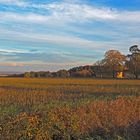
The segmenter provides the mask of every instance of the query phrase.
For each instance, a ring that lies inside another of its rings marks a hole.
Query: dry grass
[[[0,136],[1,140],[52,140],[120,140],[140,140],[140,80],[105,80],[83,79],[37,79],[15,78],[0,78]]]

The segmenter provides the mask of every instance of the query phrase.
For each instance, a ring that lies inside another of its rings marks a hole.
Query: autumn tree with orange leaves
[[[106,67],[107,71],[112,73],[112,77],[115,78],[115,75],[117,71],[123,71],[125,59],[125,56],[117,50],[110,50],[105,53],[105,58],[103,60],[104,64]]]

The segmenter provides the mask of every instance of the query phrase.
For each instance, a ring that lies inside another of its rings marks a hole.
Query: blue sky
[[[98,60],[103,58],[104,54],[107,50],[112,49],[120,50],[122,53],[127,54],[128,50],[131,45],[140,43],[140,0],[135,0],[131,1],[125,0],[40,0],[0,0],[0,71],[12,71],[49,70],[54,71],[65,68],[67,69],[71,67],[88,64],[92,64]]]

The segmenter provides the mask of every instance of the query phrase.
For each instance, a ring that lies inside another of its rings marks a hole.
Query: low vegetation
[[[55,78],[57,79],[15,78],[0,78],[0,139],[3,140],[139,140],[140,138],[140,80],[105,80],[83,79],[63,79]]]

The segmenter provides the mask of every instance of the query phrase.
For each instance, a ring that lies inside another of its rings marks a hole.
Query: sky
[[[129,53],[129,47],[135,44],[140,45],[140,0],[70,0],[0,0],[0,71],[36,71],[45,70],[56,71],[60,69],[68,69],[72,67],[83,65],[92,65],[98,60],[102,59],[106,51],[111,49],[120,51],[125,54]]]

